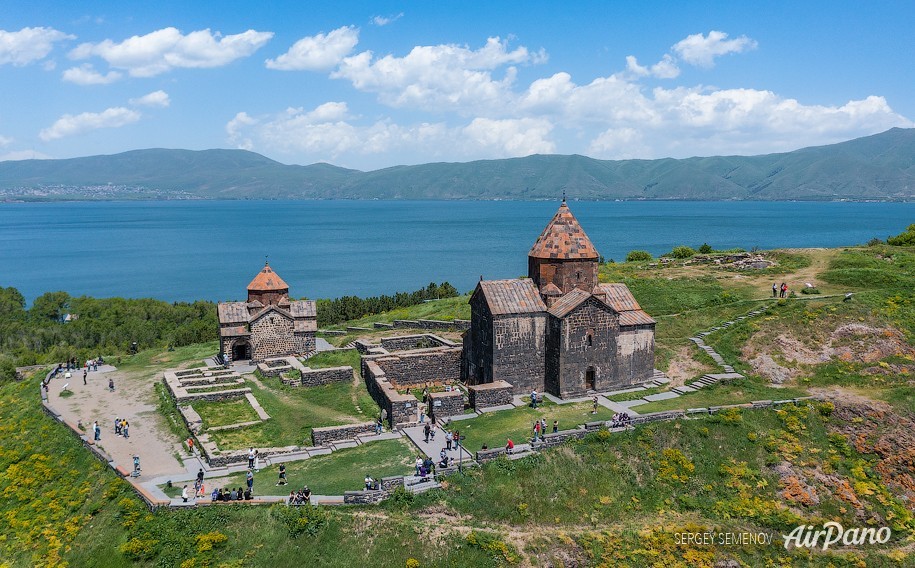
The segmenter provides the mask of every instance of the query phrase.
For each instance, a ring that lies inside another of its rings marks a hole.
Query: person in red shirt
[[[514,446],[514,445],[513,441],[509,438],[507,440],[506,449],[507,453],[512,453]]]

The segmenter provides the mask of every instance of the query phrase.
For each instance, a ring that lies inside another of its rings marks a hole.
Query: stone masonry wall
[[[454,343],[431,334],[418,334],[412,335],[384,338],[380,340],[380,346],[389,351],[400,351],[445,346],[455,346]]]
[[[619,374],[623,384],[636,384],[650,380],[653,376],[655,359],[654,354],[654,325],[621,328],[618,340],[618,357]]]
[[[544,377],[546,342],[546,314],[524,314],[497,316],[493,321],[492,380],[503,380],[513,385],[514,394],[530,393],[532,389],[544,391]]]
[[[617,350],[618,316],[596,298],[590,297],[561,320],[558,345],[559,369],[559,390],[550,390],[555,395],[566,398],[584,395],[590,387],[585,383],[589,368],[594,371],[594,390],[602,391],[629,385],[628,378],[621,377],[618,372]],[[551,357],[557,354],[551,353]]]
[[[452,321],[438,320],[423,320],[394,320],[393,324],[395,328],[429,329],[432,330],[465,330],[470,328],[470,321],[457,319]]]
[[[468,387],[470,406],[475,409],[506,405],[511,404],[513,397],[513,388],[511,384],[504,381],[495,381],[497,382],[480,385],[476,385]]]
[[[438,392],[430,393],[430,403],[431,413],[433,420],[440,421],[452,416],[458,416],[464,414],[464,403],[462,391],[457,390],[453,390],[448,392]]]
[[[285,355],[290,355],[302,351],[302,346],[294,335],[293,320],[276,313],[268,313],[251,323],[252,360],[261,361],[267,358]]]
[[[312,429],[312,444],[315,446],[324,446],[332,442],[354,439],[358,434],[373,434],[375,431],[375,425],[371,422],[344,425],[340,426],[322,427]]]
[[[368,392],[381,409],[387,411],[389,425],[392,429],[399,424],[416,422],[417,399],[412,394],[402,395],[398,393],[386,378],[385,373],[375,361],[362,358],[363,375]]]
[[[363,356],[363,360],[373,360],[384,372],[388,381],[400,388],[425,385],[427,383],[441,383],[460,380],[461,355],[462,349],[458,347],[438,347],[438,348],[401,352],[396,354]]]
[[[301,385],[306,387],[323,385],[341,382],[351,382],[353,379],[353,368],[349,366],[342,366],[338,367],[315,369],[308,369],[301,372]]]

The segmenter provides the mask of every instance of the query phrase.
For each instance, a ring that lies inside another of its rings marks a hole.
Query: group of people
[[[211,495],[211,501],[216,502],[222,501],[225,502],[236,501],[251,500],[253,496],[250,490],[244,490],[240,487],[238,488],[229,488],[215,489]]]
[[[248,455],[248,470],[260,471],[260,461],[259,450],[256,450],[252,447],[250,447]]]
[[[547,424],[545,419],[542,416],[539,420],[535,420],[533,427],[533,442],[535,443],[539,440],[543,440],[544,435],[546,434]],[[552,424],[552,433],[558,433],[558,420],[554,420]]]
[[[783,281],[779,286],[775,283],[772,284],[772,291],[773,297],[787,298],[789,289],[788,285]]]
[[[114,431],[115,435],[122,435],[125,439],[129,439],[129,423],[126,418],[122,418],[116,417],[114,421]]]
[[[288,505],[302,505],[310,503],[311,491],[306,484],[301,490],[297,491],[291,491],[288,500]]]
[[[429,476],[435,474],[435,464],[431,457],[424,458],[420,456],[417,456],[415,464],[415,475],[425,480]],[[440,467],[447,467],[447,460],[446,465]]]
[[[631,425],[631,419],[628,413],[623,412],[614,414],[611,419],[611,428],[625,427]]]

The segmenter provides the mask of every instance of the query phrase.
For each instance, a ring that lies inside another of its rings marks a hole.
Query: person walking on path
[[[84,385],[87,385],[87,372],[88,371],[84,370],[83,375],[83,381]]]
[[[183,503],[187,503],[188,501],[188,489],[186,483],[183,487],[181,495]]]
[[[426,423],[423,429],[424,433],[425,443],[429,443],[429,440],[431,428],[429,423]]]
[[[204,479],[204,472],[202,468],[200,468],[197,473],[196,479],[198,483],[198,484],[202,484]]]
[[[100,441],[100,428],[97,421],[93,421],[93,427],[94,441]]]
[[[447,431],[445,440],[446,442],[446,450],[451,451],[452,447],[453,435],[451,431]]]
[[[253,473],[250,469],[247,473],[246,477],[247,489],[253,493],[254,476]]]
[[[115,389],[113,378],[110,377],[109,379],[108,388],[110,392],[113,392]]]

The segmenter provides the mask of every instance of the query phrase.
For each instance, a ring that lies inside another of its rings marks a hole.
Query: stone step
[[[415,494],[422,493],[429,490],[439,488],[441,487],[441,484],[435,481],[431,480],[429,481],[420,483],[406,487],[407,491],[411,492]]]
[[[672,391],[677,393],[680,394],[685,394],[690,392],[694,392],[697,390],[693,388],[688,386],[679,386],[671,389]]]

